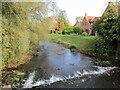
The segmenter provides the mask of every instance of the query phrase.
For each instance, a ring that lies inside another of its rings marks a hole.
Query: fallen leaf
[[[78,65],[76,64],[74,64],[66,63],[66,64],[74,66],[74,65]]]

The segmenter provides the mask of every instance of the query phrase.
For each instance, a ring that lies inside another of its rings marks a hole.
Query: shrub
[[[65,31],[62,31],[62,34],[66,34]]]
[[[61,32],[63,33],[61,34],[70,34],[72,32],[70,31],[65,30]]]
[[[72,51],[70,52],[74,52],[76,50],[76,46],[74,45],[72,45],[68,48]]]
[[[78,27],[74,27],[73,30],[74,33],[78,34],[82,34],[83,30]]]
[[[72,45],[68,48],[71,49],[76,49],[76,46],[74,45]]]

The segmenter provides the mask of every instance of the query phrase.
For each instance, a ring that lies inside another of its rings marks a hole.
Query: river
[[[20,69],[24,69],[25,72],[27,72],[27,79],[23,81],[22,87],[25,88],[113,88],[120,87],[120,77],[119,79],[120,73],[120,69],[117,67],[102,67],[94,65],[94,58],[90,57],[80,53],[71,52],[69,49],[62,47],[57,44],[53,43],[46,43],[46,44],[41,42],[40,45],[41,48],[37,54],[32,60],[18,68]]]

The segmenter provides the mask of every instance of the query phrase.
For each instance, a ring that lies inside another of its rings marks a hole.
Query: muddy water
[[[94,62],[94,58],[89,57],[84,55],[80,53],[74,53],[69,50],[54,43],[46,43],[46,44],[41,42],[40,45],[41,49],[33,59],[34,60],[32,60],[21,67],[20,68],[27,72],[28,72],[27,79],[28,80],[22,80],[24,81],[23,86],[23,88],[28,88],[47,87],[56,87],[63,88],[80,87],[84,88],[89,87],[95,88],[93,87],[120,87],[120,81],[119,77],[120,75],[119,68],[115,67],[105,67],[95,66],[93,62]]]

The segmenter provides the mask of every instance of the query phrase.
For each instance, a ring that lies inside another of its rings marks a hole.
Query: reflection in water
[[[80,53],[72,53],[70,50],[63,47],[61,47],[56,44],[52,43],[47,43],[45,46],[44,43],[40,43],[40,46],[43,48],[39,51],[39,55],[38,56],[33,58],[33,60],[32,60],[21,68],[25,69],[24,70],[29,72],[30,73],[28,77],[28,78],[23,86],[25,88],[32,88],[33,86],[37,86],[46,84],[50,84],[54,82],[60,81],[64,81],[68,79],[76,78],[77,77],[81,77],[85,75],[92,74],[101,74],[105,72],[115,68],[116,67],[102,67],[94,66],[94,64],[92,62],[92,58],[86,56]]]

